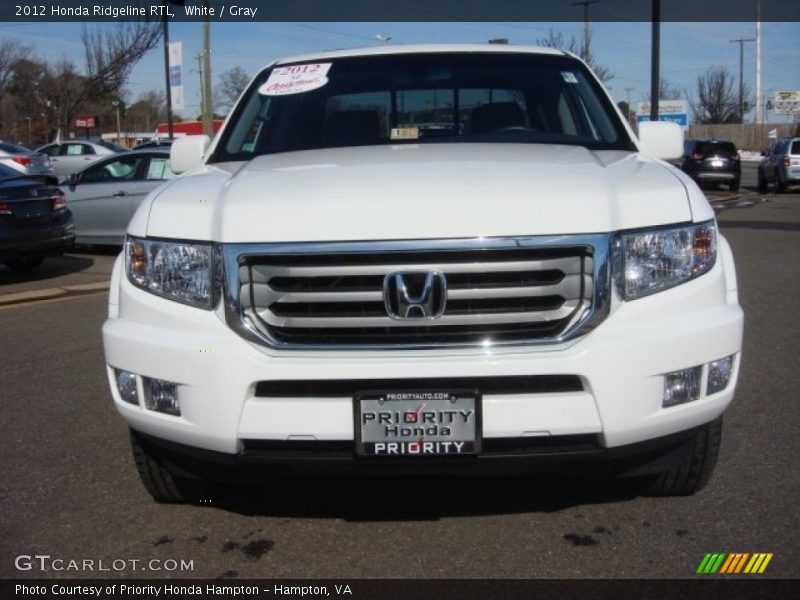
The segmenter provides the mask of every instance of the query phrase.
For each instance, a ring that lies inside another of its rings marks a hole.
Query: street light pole
[[[168,8],[167,0],[164,0],[164,10],[162,18],[164,53],[165,80],[166,86],[166,104],[168,132],[168,136],[171,140],[173,136],[172,98],[171,93],[169,62],[169,33],[167,12]]]
[[[166,92],[167,114],[168,135],[171,140],[173,137],[173,126],[172,101],[170,81],[169,58],[169,32],[168,23],[169,5],[176,5],[180,6],[184,5],[186,0],[162,0],[162,21],[164,49],[164,57]]]
[[[652,32],[651,65],[651,90],[650,113],[650,121],[657,121],[659,112],[660,78],[660,0],[652,0]]]

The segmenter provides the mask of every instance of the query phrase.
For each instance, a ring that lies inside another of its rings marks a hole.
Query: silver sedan
[[[170,168],[169,150],[146,150],[122,153],[98,160],[82,171],[73,174],[61,188],[67,196],[68,206],[72,212],[75,226],[76,244],[122,244],[128,224],[133,214],[147,194],[174,176]]]
[[[23,175],[49,175],[53,174],[51,163],[49,156],[45,154],[32,151],[24,147],[18,145],[0,141],[0,163],[18,172]]]
[[[53,172],[60,180],[74,173],[84,169],[90,164],[98,160],[116,153],[128,151],[124,147],[104,141],[76,140],[70,140],[65,142],[48,144],[37,149],[36,152],[48,155],[52,164]]]

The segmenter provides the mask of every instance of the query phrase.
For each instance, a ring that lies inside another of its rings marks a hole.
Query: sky
[[[222,71],[238,66],[253,74],[276,58],[309,52],[382,44],[375,35],[391,36],[390,44],[436,43],[482,43],[495,38],[507,38],[511,44],[534,44],[551,30],[563,32],[566,39],[574,35],[580,43],[583,32],[583,22],[553,23],[398,23],[269,23],[265,22],[243,23],[224,22],[211,24],[212,74],[214,82]],[[672,85],[686,90],[692,98],[696,94],[697,78],[712,66],[726,66],[738,80],[739,46],[730,39],[755,37],[755,23],[661,23],[661,73]],[[616,101],[630,99],[632,104],[643,100],[649,93],[651,24],[647,23],[601,23],[592,23],[592,49],[600,64],[610,69],[614,76],[607,84]],[[800,90],[800,23],[773,23],[762,23],[762,91],[771,98],[777,90]],[[35,53],[53,59],[67,57],[82,65],[83,49],[80,40],[81,25],[76,23],[0,23],[0,39],[15,39],[30,46]],[[170,41],[183,41],[185,95],[187,108],[179,113],[185,118],[194,118],[199,111],[199,76],[194,55],[200,51],[202,36],[201,23],[173,23],[170,27]],[[136,67],[128,84],[130,102],[143,92],[164,87],[163,50],[150,52]],[[755,91],[755,43],[746,43],[744,58],[744,81]],[[109,28],[114,24],[92,24],[88,27]],[[780,122],[785,118],[774,117],[773,121]]]

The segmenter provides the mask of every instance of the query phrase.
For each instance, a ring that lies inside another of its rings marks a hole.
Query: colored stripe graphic
[[[706,553],[696,571],[699,574],[738,574],[743,572],[747,574],[761,574],[765,572],[767,566],[773,557],[773,553],[756,553],[752,554],[748,553]]]
[[[773,555],[772,553],[759,553],[753,555],[753,558],[745,569],[744,573],[759,574],[764,572]]]
[[[727,559],[722,566],[719,573],[730,573],[732,568],[737,564],[740,556],[739,554],[729,554]]]
[[[710,560],[712,554],[708,553],[707,552],[704,557],[697,569],[696,573],[700,574],[701,573],[705,573],[705,568]]]
[[[720,553],[719,556],[716,561],[713,565],[710,570],[710,573],[714,574],[717,573],[723,561],[726,556],[726,553]]]
[[[744,567],[745,563],[750,555],[749,553],[745,553],[741,555],[741,559],[739,560],[737,565],[735,566],[735,570],[731,572],[733,572],[738,574],[742,569]]]
[[[697,573],[708,574],[712,574],[717,573],[726,556],[726,553],[715,553],[711,554],[706,554],[703,560],[697,570]]]

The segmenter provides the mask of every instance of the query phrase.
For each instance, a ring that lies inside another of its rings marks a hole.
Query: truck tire
[[[758,169],[758,182],[757,186],[758,192],[762,194],[767,192],[767,182],[763,172],[761,169]]]
[[[775,189],[776,193],[785,193],[787,186],[783,180],[779,170],[776,174]]]
[[[8,259],[5,263],[8,268],[15,272],[28,272],[38,267],[43,263],[44,259],[43,257],[19,257],[21,258]]]
[[[697,433],[692,441],[692,450],[681,464],[660,474],[655,476],[646,483],[645,494],[655,496],[682,496],[691,495],[703,488],[711,479],[716,463],[721,441],[722,427],[722,416],[707,425]]]
[[[144,486],[156,502],[163,503],[182,503],[195,502],[203,499],[204,483],[176,477],[164,466],[157,451],[142,442],[132,429],[130,433],[131,444],[135,465]]]

